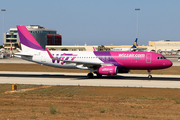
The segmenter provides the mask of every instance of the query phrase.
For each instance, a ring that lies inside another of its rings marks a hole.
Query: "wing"
[[[72,63],[76,64],[76,67],[82,69],[99,68],[97,67],[104,66],[115,66],[112,64],[107,64],[98,62],[100,63],[96,62],[86,61],[79,61],[73,60],[72,62],[72,60],[58,59],[54,57],[53,56],[46,47],[46,50],[51,59],[61,61],[67,63],[65,64]]]

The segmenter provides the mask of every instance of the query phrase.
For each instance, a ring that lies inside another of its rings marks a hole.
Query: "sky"
[[[135,8],[140,8],[140,11],[138,11],[138,45],[148,45],[148,41],[168,40],[175,41],[180,41],[180,0],[42,0],[0,0],[0,9],[7,9],[4,13],[4,31],[8,33],[10,28],[14,28],[18,25],[40,25],[44,27],[50,29],[56,29],[58,34],[62,34],[62,45],[83,45],[87,42],[87,45],[108,45],[112,44],[117,45],[131,45],[134,41],[137,36],[137,11],[135,11]],[[0,45],[2,45],[3,31],[3,13],[4,12],[0,11]]]

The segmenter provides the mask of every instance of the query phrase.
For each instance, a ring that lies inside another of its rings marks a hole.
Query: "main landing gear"
[[[101,78],[102,76],[102,74],[98,74],[97,72],[97,78]]]
[[[87,76],[89,78],[93,78],[94,77],[93,73],[88,73]]]
[[[95,75],[91,72],[87,74],[88,79],[89,78],[93,78],[94,76]],[[98,74],[97,72],[97,78],[101,78],[102,76],[102,74]]]
[[[151,79],[152,78],[151,71],[152,70],[148,70],[148,78]]]

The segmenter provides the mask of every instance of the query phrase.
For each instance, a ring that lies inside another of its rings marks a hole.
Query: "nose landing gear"
[[[152,78],[151,71],[152,70],[148,70],[148,78],[151,79]]]

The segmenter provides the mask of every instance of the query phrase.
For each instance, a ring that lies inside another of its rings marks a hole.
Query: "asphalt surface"
[[[74,85],[79,86],[77,85],[84,86],[101,86],[122,87],[138,87],[159,88],[180,88],[180,75],[153,75],[153,79],[148,79],[147,76],[149,75],[129,74],[121,74],[114,76],[104,76],[101,78],[94,77],[93,79],[89,79],[86,77],[87,73],[57,73],[37,72],[6,72],[0,71],[0,83],[17,84],[24,84],[53,85]],[[17,58],[9,58],[7,59],[0,59],[0,63],[10,63],[33,64],[37,64],[32,62],[31,62]],[[168,58],[173,62],[173,66],[180,66],[180,62],[177,61],[177,58]]]
[[[180,75],[153,75],[153,79],[148,79],[147,76],[149,75],[129,74],[125,74],[113,76],[104,76],[101,78],[94,77],[93,79],[89,79],[87,78],[85,73],[57,73],[37,72],[2,72],[4,71],[0,72],[0,83],[3,84],[7,84],[5,83],[12,84],[28,84],[47,85],[61,85],[80,86],[95,86],[124,87],[136,87],[155,88],[180,88]]]

